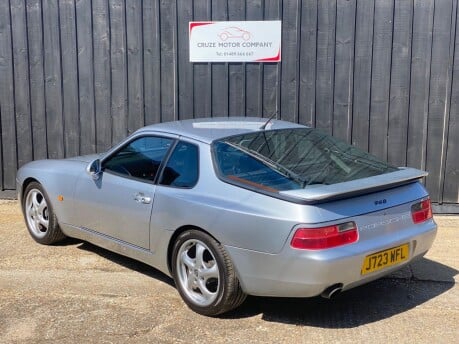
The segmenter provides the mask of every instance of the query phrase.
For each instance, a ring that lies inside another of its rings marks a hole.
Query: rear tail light
[[[411,210],[412,218],[414,223],[416,224],[424,222],[431,218],[432,218],[432,211],[430,198],[426,199],[413,205],[412,204]]]
[[[317,228],[298,228],[295,233],[290,244],[293,248],[314,250],[325,249],[339,246],[352,243],[358,241],[358,233],[356,225],[354,222],[349,222],[341,224]]]

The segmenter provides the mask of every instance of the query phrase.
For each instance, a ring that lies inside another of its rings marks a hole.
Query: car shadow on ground
[[[320,297],[299,299],[293,298],[282,298],[248,297],[245,303],[239,308],[223,317],[227,318],[236,318],[249,317],[260,314],[265,321],[326,328],[351,328],[385,319],[409,310],[426,302],[444,293],[455,286],[454,277],[459,272],[450,267],[428,259],[423,258],[406,268],[412,270],[435,271],[435,280],[417,278],[412,276],[404,278],[394,274],[342,293],[332,300],[324,299]]]
[[[405,274],[395,273],[386,277],[342,293],[330,300],[319,297],[309,298],[281,298],[249,296],[239,308],[220,316],[221,319],[238,319],[256,316],[261,314],[264,321],[325,328],[351,328],[385,319],[412,309],[444,293],[455,286],[454,277],[459,273],[456,269],[428,259],[423,258],[404,269],[409,272]],[[169,285],[175,288],[174,282],[170,277],[148,265],[88,243],[73,239],[66,239],[61,245],[77,245],[77,248],[94,253],[119,265],[146,275]],[[413,271],[423,271],[423,278],[417,278]],[[435,272],[435,279],[429,279],[429,272]]]
[[[77,248],[86,251],[94,253],[112,262],[129,269],[143,274],[167,284],[175,288],[174,280],[160,271],[148,265],[141,262],[119,254],[80,240],[72,238],[67,238],[57,245],[76,245]]]

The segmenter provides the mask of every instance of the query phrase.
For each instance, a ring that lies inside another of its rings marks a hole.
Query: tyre
[[[25,189],[22,206],[26,224],[29,232],[33,239],[38,243],[48,245],[53,244],[65,238],[65,236],[59,227],[57,219],[53,211],[48,197],[41,184],[37,182],[32,182]]]
[[[172,274],[177,288],[181,296],[185,302],[191,309],[200,314],[208,316],[214,316],[226,312],[239,306],[245,300],[246,295],[242,290],[233,265],[229,256],[221,244],[205,233],[197,230],[188,230],[179,235],[173,246],[172,261]]]

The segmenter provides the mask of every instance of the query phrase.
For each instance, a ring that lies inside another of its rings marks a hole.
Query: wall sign
[[[204,22],[189,22],[190,62],[277,62],[281,61],[281,21],[236,21],[214,22]]]

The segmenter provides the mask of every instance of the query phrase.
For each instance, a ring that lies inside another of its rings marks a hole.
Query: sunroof
[[[193,128],[202,129],[247,129],[258,130],[263,123],[263,122],[239,121],[217,121],[213,122],[197,122],[192,124]],[[268,129],[273,125],[269,122],[266,129]]]

